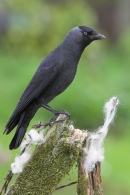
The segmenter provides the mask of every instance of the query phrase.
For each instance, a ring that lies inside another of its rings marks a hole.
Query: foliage
[[[76,26],[83,25],[87,24],[89,26],[93,26],[95,18],[94,14],[88,4],[83,1],[78,2],[73,4],[72,0],[65,4],[58,4],[56,7],[53,3],[49,4],[46,2],[40,0],[36,1],[34,0],[30,1],[26,1],[20,0],[19,1],[13,0],[9,1],[5,0],[4,6],[6,3],[5,10],[9,9],[8,16],[8,28],[6,33],[2,41],[2,46],[4,51],[17,54],[26,54],[26,55],[35,53],[35,55],[41,55],[46,54],[56,46],[64,37],[68,31],[72,28]]]

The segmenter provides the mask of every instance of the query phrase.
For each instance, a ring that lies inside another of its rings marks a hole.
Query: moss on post
[[[78,166],[78,180],[77,191],[78,195],[87,195],[88,194],[87,190],[88,184],[88,178],[86,174],[87,174],[83,168],[83,160],[81,159]]]
[[[25,166],[22,173],[18,175],[18,176],[15,182],[10,188],[6,194],[7,195],[17,195],[21,194],[28,195],[49,195],[53,193],[58,184],[70,170],[77,161],[81,149],[81,145],[79,141],[75,140],[71,135],[69,127],[62,122],[58,123],[53,125],[53,126],[48,132],[46,136],[46,142],[43,144],[37,147],[33,155],[30,160]]]

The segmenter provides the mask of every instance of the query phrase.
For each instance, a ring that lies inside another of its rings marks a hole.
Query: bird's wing
[[[46,65],[46,61],[43,61],[37,70],[27,87],[22,95],[20,100],[15,109],[6,126],[6,127],[10,125],[15,119],[26,107],[27,106],[35,100],[47,87],[57,76],[60,72],[63,65],[63,62],[59,60],[57,64],[56,61],[51,62],[51,63]]]

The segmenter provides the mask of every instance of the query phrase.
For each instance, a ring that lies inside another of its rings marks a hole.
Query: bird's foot
[[[65,110],[61,110],[59,111],[55,111],[55,113],[53,114],[55,114],[53,118],[51,119],[49,123],[50,123],[50,127],[51,126],[56,123],[64,121],[68,118],[70,118],[70,114],[66,111]],[[60,114],[63,114],[67,116],[62,119],[57,120],[57,118],[58,118]]]
[[[57,111],[53,114],[55,114],[53,118],[47,123],[41,124],[41,122],[38,124],[33,125],[32,127],[36,129],[40,128],[41,127],[46,128],[47,126],[51,126],[56,123],[65,121],[67,118],[70,118],[70,114],[66,111],[64,110],[60,110],[62,111]],[[57,118],[58,118],[60,114],[63,114],[67,116],[62,119],[57,120]]]
[[[61,115],[59,114],[63,114],[66,115],[69,119],[70,115],[66,110],[58,110],[60,111],[56,111],[53,113],[57,116]]]

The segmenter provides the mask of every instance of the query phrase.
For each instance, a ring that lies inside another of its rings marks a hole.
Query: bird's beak
[[[101,40],[106,38],[104,35],[96,33],[96,34],[91,35],[88,37],[92,40]]]

